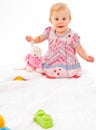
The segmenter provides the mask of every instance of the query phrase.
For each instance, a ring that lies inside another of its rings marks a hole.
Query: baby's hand
[[[30,36],[26,36],[25,38],[28,42],[32,42],[33,40],[34,39]]]
[[[88,57],[87,61],[90,62],[94,62],[94,57],[92,56],[88,56]]]

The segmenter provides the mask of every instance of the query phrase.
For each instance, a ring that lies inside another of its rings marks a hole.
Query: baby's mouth
[[[63,28],[65,26],[56,26],[59,28]]]

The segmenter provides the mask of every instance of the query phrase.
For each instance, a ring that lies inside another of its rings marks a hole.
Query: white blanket
[[[60,79],[48,79],[45,77],[35,72],[29,73],[23,70],[10,70],[6,71],[2,70],[0,73],[0,114],[2,114],[5,120],[6,126],[10,128],[12,130],[40,130],[44,129],[34,122],[34,115],[39,109],[43,109],[46,113],[50,114],[53,119],[54,124],[52,128],[49,129],[51,130],[96,130],[96,85],[93,78],[92,77],[87,71],[84,71],[82,77],[77,79],[66,79],[68,78]],[[12,80],[17,76],[21,76],[27,79],[29,80],[24,81]]]

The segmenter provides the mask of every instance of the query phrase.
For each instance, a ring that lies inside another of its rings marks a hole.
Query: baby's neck
[[[59,36],[65,35],[69,30],[69,29],[64,30],[66,31],[58,32],[55,30],[56,35]]]

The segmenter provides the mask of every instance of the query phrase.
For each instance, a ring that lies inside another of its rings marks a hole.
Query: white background
[[[29,43],[25,40],[25,35],[30,35],[35,36],[42,33],[45,27],[49,26],[50,25],[49,18],[49,10],[51,5],[55,2],[59,2],[61,0],[34,0],[36,1],[30,0],[0,0],[0,68],[21,68],[25,66],[24,58],[26,54],[30,52],[31,47]],[[71,29],[78,33],[81,38],[81,43],[83,47],[84,47],[88,54],[94,55],[94,59],[96,56],[96,14],[95,16],[96,8],[95,4],[96,5],[94,0],[90,0],[86,1],[82,0],[62,0],[62,2],[65,2],[69,7],[71,11],[72,15],[72,20],[69,26]],[[85,68],[95,76],[96,68],[95,70],[95,65],[96,63],[88,63],[79,57],[80,62],[82,67]],[[42,48],[43,52],[43,54],[46,52],[47,48],[47,41],[44,42],[38,45]]]

